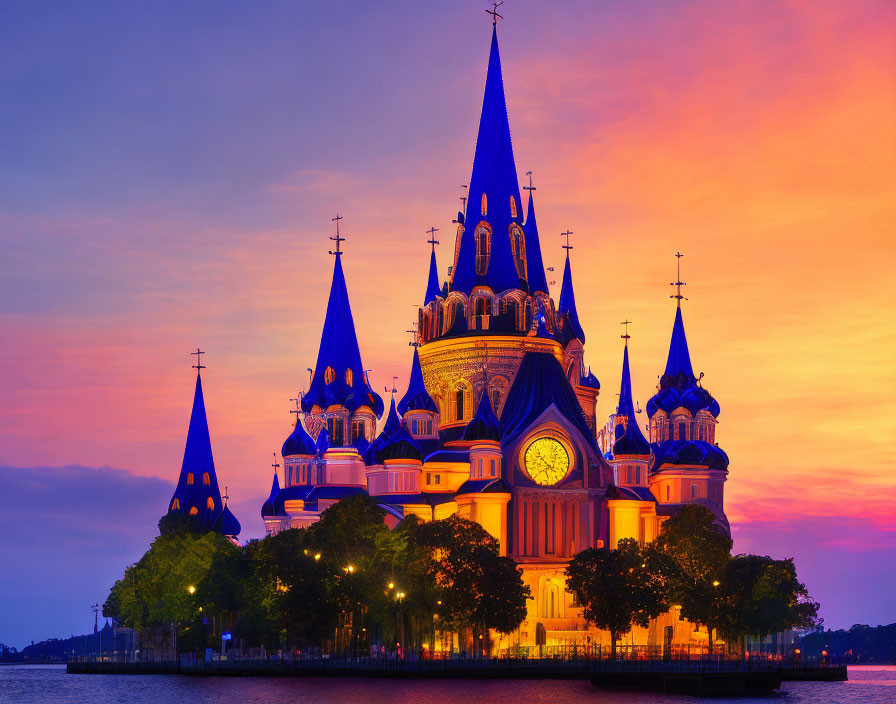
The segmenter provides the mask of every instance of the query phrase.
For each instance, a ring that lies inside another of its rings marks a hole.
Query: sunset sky
[[[192,348],[207,350],[203,381],[217,471],[248,538],[263,535],[259,507],[270,486],[272,454],[290,432],[289,398],[302,388],[316,356],[332,269],[330,217],[344,215],[344,266],[364,363],[377,390],[397,375],[402,390],[411,364],[406,332],[424,295],[429,254],[426,229],[440,227],[439,266],[447,273],[461,184],[469,180],[491,31],[484,2],[240,2],[68,3],[25,0],[0,6],[0,478],[0,599],[0,640],[20,647],[32,639],[88,631],[92,605],[151,541],[180,469],[193,389]],[[580,318],[588,338],[586,360],[601,382],[600,417],[614,409],[622,356],[619,321],[629,318],[634,392],[643,408],[664,366],[673,319],[674,251],[681,250],[685,322],[694,366],[722,406],[717,439],[732,459],[725,500],[738,550],[794,558],[829,627],[896,622],[896,314],[896,2],[619,2],[507,0],[498,31],[518,172],[533,171],[544,259],[560,280],[562,230],[573,229],[573,272]]]

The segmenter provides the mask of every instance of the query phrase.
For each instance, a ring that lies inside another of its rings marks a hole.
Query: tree
[[[566,569],[567,587],[583,605],[585,618],[599,628],[610,631],[612,657],[616,656],[616,644],[620,636],[630,631],[634,624],[647,628],[651,618],[656,618],[668,608],[665,576],[657,567],[658,556],[641,549],[634,539],[619,540],[618,548],[609,550],[590,548],[577,554]]]
[[[689,621],[707,627],[710,652],[712,648],[713,632],[719,618],[719,586],[729,560],[732,541],[715,522],[715,516],[710,510],[697,504],[687,504],[676,514],[663,523],[661,532],[652,547],[667,556],[670,570],[667,576],[672,602],[681,606],[681,615]]]

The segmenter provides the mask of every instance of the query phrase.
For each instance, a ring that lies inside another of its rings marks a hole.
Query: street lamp
[[[316,553],[314,556],[314,560],[317,561],[319,561],[321,557],[321,555],[320,553]]]
[[[196,589],[197,588],[193,585],[189,585],[191,586],[188,586],[187,590],[191,595],[195,593]]]
[[[718,587],[720,584],[721,583],[717,580],[715,580],[712,582],[712,586],[714,587]]]

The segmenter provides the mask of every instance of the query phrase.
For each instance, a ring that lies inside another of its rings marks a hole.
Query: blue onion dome
[[[311,493],[316,487],[308,485],[294,485],[285,488],[280,491],[273,503],[273,515],[283,515],[286,513],[285,506],[285,501],[296,500],[306,500]]]
[[[284,457],[300,455],[307,455],[312,456],[316,454],[315,442],[306,431],[302,420],[297,418],[296,426],[291,434],[285,441],[282,447],[281,454]]]
[[[275,473],[274,474],[271,491],[268,498],[262,506],[261,511],[262,517],[266,516],[275,515],[274,505],[278,495],[281,491],[277,474]]]
[[[322,455],[331,447],[328,431],[326,427],[323,427],[318,435],[315,447],[316,454]]]
[[[398,412],[403,416],[409,411],[425,411],[438,414],[439,409],[425,387],[417,348],[415,346],[413,356],[411,373],[407,391],[397,405]]]
[[[493,409],[486,389],[483,389],[476,412],[466,427],[461,438],[465,441],[487,441],[500,442],[503,436],[500,422]]]
[[[405,459],[423,461],[423,454],[421,448],[407,430],[401,424],[393,397],[387,421],[381,434],[375,441],[376,448],[371,447],[373,451],[373,464],[382,464],[387,460]]]
[[[619,399],[615,415],[616,421],[614,432],[614,443],[612,452],[616,456],[626,455],[633,456],[649,456],[651,447],[638,426],[632,395],[628,349],[627,344],[624,352]]]
[[[589,367],[587,374],[581,376],[579,382],[580,386],[596,390],[600,390],[600,383],[596,376],[594,375]]]
[[[667,440],[661,443],[654,443],[650,446],[651,450],[648,469],[650,473],[658,472],[663,465],[693,465],[727,472],[729,461],[727,454],[719,447],[704,441],[694,440]]]
[[[698,380],[694,375],[690,359],[683,323],[681,308],[678,307],[676,314],[666,367],[657,392],[648,402],[646,408],[648,416],[652,418],[659,409],[668,414],[680,407],[686,408],[694,417],[700,411],[708,411],[714,418],[720,414],[720,406],[710,393],[699,385]]]
[[[226,536],[238,536],[241,530],[241,526],[239,522],[235,517],[225,502],[222,510],[216,519],[212,526],[212,530]]]

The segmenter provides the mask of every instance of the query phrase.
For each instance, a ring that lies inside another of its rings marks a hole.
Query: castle
[[[348,495],[367,494],[375,498],[393,527],[410,514],[430,521],[456,514],[480,524],[499,541],[501,553],[518,561],[533,598],[516,640],[521,645],[608,642],[608,636],[590,628],[565,585],[564,569],[571,556],[586,548],[615,547],[621,538],[634,538],[642,543],[655,539],[664,520],[689,502],[709,507],[728,532],[722,501],[729,459],[714,441],[720,406],[694,375],[685,334],[679,287],[668,358],[655,395],[646,403],[646,429],[639,427],[630,377],[627,333],[622,358],[622,379],[617,408],[605,424],[595,416],[600,383],[584,362],[586,336],[578,318],[568,246],[561,291],[557,304],[550,296],[541,251],[531,181],[524,210],[513,152],[495,27],[492,35],[483,102],[465,212],[457,212],[457,235],[447,281],[439,277],[434,242],[405,394],[387,408],[367,378],[353,323],[337,228],[334,269],[317,361],[293,431],[282,445],[283,486],[275,470],[271,492],[261,511],[268,535],[312,524],[326,508]],[[221,533],[236,535],[217,490],[217,480],[205,471],[208,424],[203,425],[192,453],[190,441],[170,511],[195,511]],[[635,643],[652,645],[692,642],[702,636],[673,611],[630,635]]]

